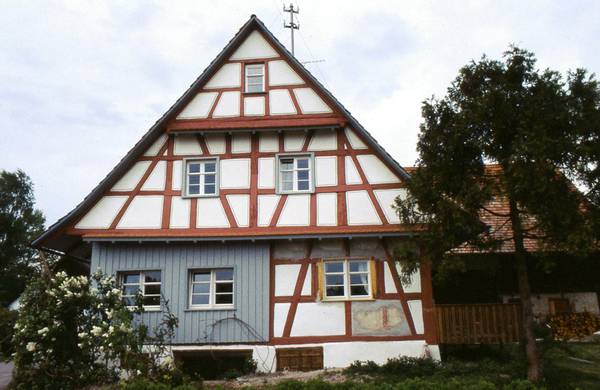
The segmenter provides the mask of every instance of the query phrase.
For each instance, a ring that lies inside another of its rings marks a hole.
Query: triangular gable
[[[167,155],[165,131],[175,122],[208,117],[216,111],[218,115],[231,119],[236,110],[229,107],[216,108],[217,97],[213,91],[204,92],[207,86],[231,83],[227,75],[237,71],[235,65],[229,69],[222,67],[233,60],[245,60],[258,55],[270,59],[267,69],[274,74],[269,85],[276,87],[282,86],[289,87],[287,96],[283,91],[287,88],[273,88],[273,95],[281,94],[293,102],[296,113],[292,114],[288,102],[268,107],[265,112],[281,113],[281,118],[291,115],[313,115],[312,121],[305,118],[305,126],[324,124],[331,125],[329,116],[337,116],[339,126],[347,125],[357,132],[347,136],[352,148],[370,147],[383,164],[397,177],[405,178],[409,176],[351,115],[283,46],[254,14],[250,19],[184,94],[154,125],[94,190],[72,211],[53,225],[31,244],[35,246],[73,254],[83,253],[80,236],[68,234],[67,229],[77,223],[89,226],[105,226],[110,215],[95,216],[93,211],[103,202],[113,208],[124,210],[122,197],[110,195],[111,189],[129,173],[139,162],[140,157],[145,156],[147,161],[156,156]],[[260,98],[242,101],[240,93],[239,110],[260,116]],[[129,200],[131,206],[142,209],[159,203],[156,195],[150,195],[146,198]],[[185,203],[190,200],[181,200],[172,204],[171,214],[185,213]],[[231,148],[237,147],[244,148],[248,140],[232,141]],[[163,173],[153,173],[158,161],[146,173],[160,178]],[[233,94],[228,94],[224,101],[232,102],[237,95],[232,89]],[[196,148],[192,153],[198,155],[210,151]],[[236,205],[232,206],[233,212],[246,200],[236,200]],[[149,214],[150,223],[157,223],[157,216]],[[181,178],[172,177],[173,189]],[[139,221],[126,221],[128,225],[135,226]],[[182,162],[174,160],[171,169]],[[194,148],[192,142],[182,148]],[[293,122],[278,122],[280,128],[285,123]],[[177,147],[176,141],[168,147]],[[146,183],[147,177],[137,183]],[[231,214],[232,210],[223,210]],[[283,102],[287,99],[276,99]],[[262,202],[259,198],[259,209]],[[265,41],[270,47],[265,46]]]

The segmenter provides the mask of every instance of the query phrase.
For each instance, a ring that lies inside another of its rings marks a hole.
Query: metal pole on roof
[[[294,56],[294,30],[299,30],[299,23],[295,23],[294,20],[294,14],[298,14],[299,12],[299,7],[295,6],[291,3],[290,2],[289,8],[286,8],[284,4],[283,9],[284,12],[288,12],[290,15],[290,23],[285,23],[285,20],[284,23],[284,28],[290,28],[291,30],[291,51]]]

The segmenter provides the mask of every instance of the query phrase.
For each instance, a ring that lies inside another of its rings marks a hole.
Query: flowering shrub
[[[591,313],[584,312],[580,313],[559,314],[550,318],[548,324],[552,331],[553,337],[556,340],[562,340],[579,339],[588,336],[597,331],[600,330],[600,317]]]

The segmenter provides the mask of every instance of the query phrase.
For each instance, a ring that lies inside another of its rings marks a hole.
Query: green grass
[[[549,389],[600,389],[600,343],[555,343],[553,344],[545,345],[543,353],[544,373]],[[589,363],[572,359],[581,359],[590,362]]]

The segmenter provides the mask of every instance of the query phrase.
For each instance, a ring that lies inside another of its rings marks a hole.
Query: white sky
[[[11,170],[21,168],[33,178],[38,206],[51,224],[78,204],[186,89],[254,12],[285,45],[289,45],[289,30],[284,30],[281,0],[247,1],[166,1],[132,0],[114,1],[2,0],[0,6],[0,169]],[[329,1],[300,0],[300,32],[296,40],[296,56],[302,61],[322,59],[326,61],[307,66],[401,164],[410,166],[415,161],[421,102],[430,96],[443,94],[461,66],[485,53],[497,59],[511,42],[535,52],[542,68],[549,67],[563,71],[578,67],[600,71],[600,2],[592,1]]]

